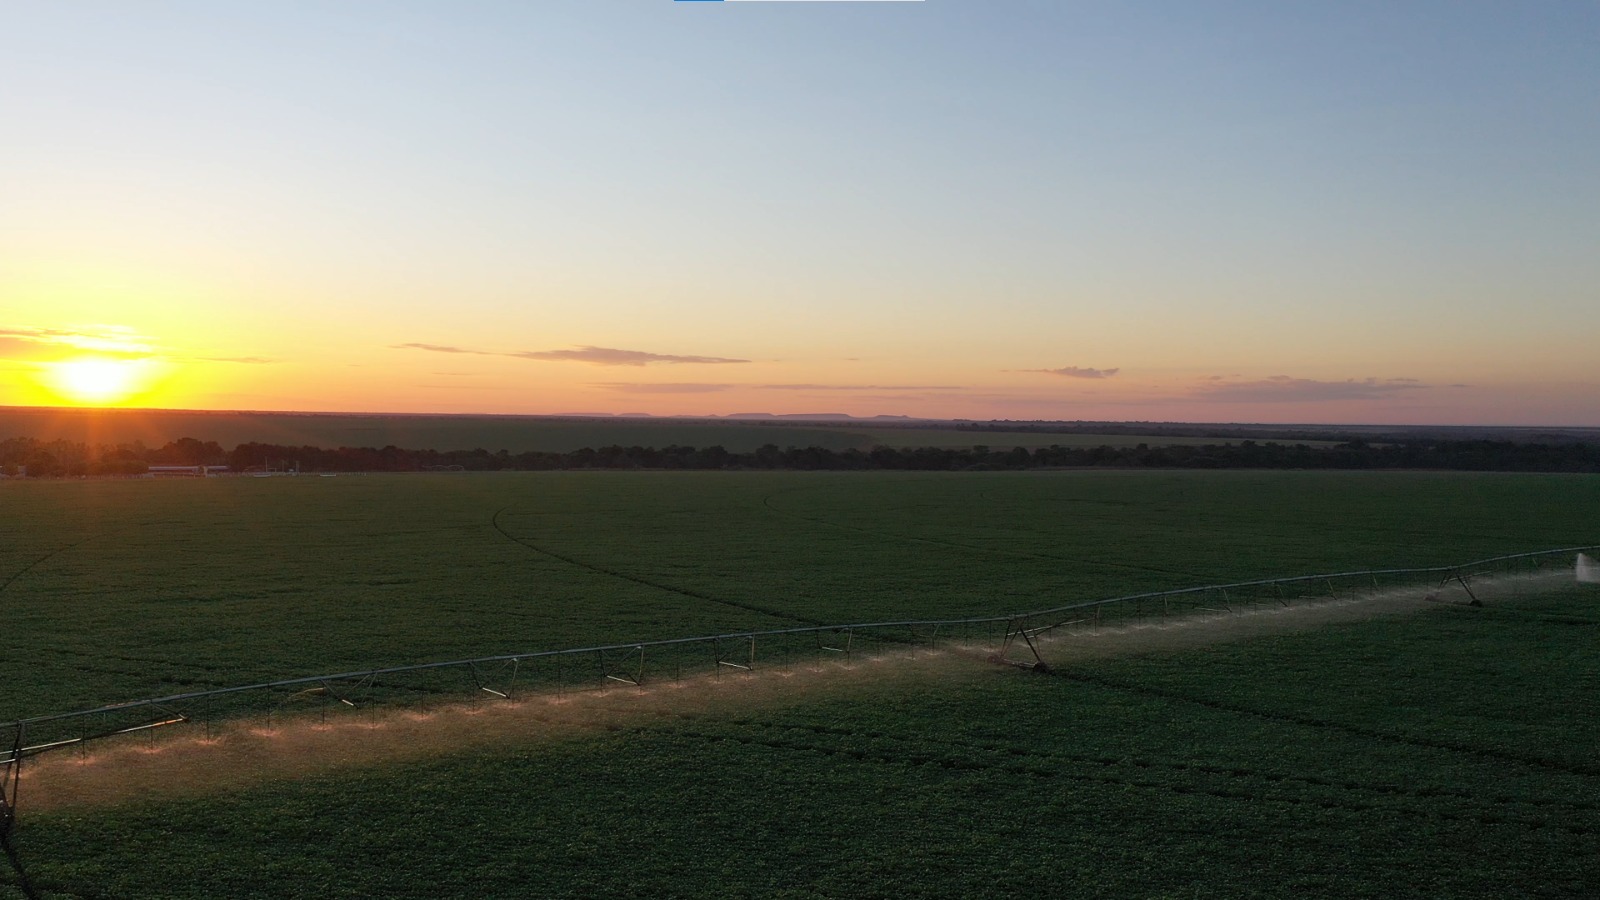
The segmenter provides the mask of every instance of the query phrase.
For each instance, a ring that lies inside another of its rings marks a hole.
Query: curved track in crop
[[[1216,711],[1242,715],[1274,722],[1337,731],[1363,738],[1428,750],[1452,752],[1496,761],[1552,770],[1583,777],[1600,778],[1600,767],[1523,754],[1457,742],[1404,734],[1316,717],[1278,711],[1258,709],[1205,697],[1192,696],[1181,692],[1140,685],[1065,669],[1050,669],[1047,675],[1109,690],[1130,693],[1172,702],[1192,704]]]
[[[1477,791],[1439,787],[1418,787],[1392,783],[1374,783],[1330,776],[1294,774],[1265,769],[1172,760],[1154,760],[1060,750],[1041,750],[983,738],[943,739],[927,734],[911,736],[883,731],[818,724],[793,724],[743,718],[725,723],[763,732],[797,732],[820,738],[839,737],[947,748],[957,752],[979,750],[1018,760],[1030,759],[1099,767],[1103,769],[1130,768],[1146,771],[1231,779],[1258,779],[1264,782],[1427,801],[1443,799],[1490,805],[1510,811],[1519,807],[1588,813],[1600,812],[1600,804],[1572,800],[1490,795]],[[680,713],[672,717],[690,723],[712,720],[704,715]],[[1577,833],[1590,834],[1594,830],[1586,829]]]
[[[65,552],[97,538],[100,535],[91,535],[77,541],[63,545],[46,553],[20,569],[7,578],[0,586],[0,593],[4,592],[16,581],[40,565]]]
[[[587,571],[675,594],[698,601],[707,602],[744,610],[804,625],[825,625],[829,623],[763,605],[717,597],[692,589],[680,587],[583,561],[538,545],[512,534],[501,523],[501,516],[512,508],[508,506],[496,511],[491,519],[491,525],[505,538],[538,554]]]
[[[1232,778],[1215,779],[1202,772],[1203,777],[1173,781],[1134,765],[1131,773],[1126,764],[1101,766],[1098,771],[1059,765],[1060,761],[1024,752],[1001,760],[979,758],[954,747],[942,752],[925,746],[884,748],[867,746],[847,747],[813,739],[737,734],[725,731],[681,729],[677,732],[711,742],[725,741],[783,751],[841,757],[857,763],[899,766],[934,766],[952,771],[991,772],[1040,780],[1106,785],[1119,788],[1185,795],[1199,795],[1218,800],[1250,804],[1267,803],[1311,810],[1330,809],[1362,814],[1400,815],[1425,820],[1456,822],[1478,828],[1510,824],[1529,830],[1551,829],[1581,837],[1600,835],[1595,828],[1533,818],[1424,809],[1367,799],[1263,794],[1255,785],[1230,783]]]

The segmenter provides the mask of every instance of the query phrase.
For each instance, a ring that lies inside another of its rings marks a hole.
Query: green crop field
[[[1155,896],[1586,896],[1600,891],[1600,705],[1600,587],[1547,585],[1525,595],[1211,646],[1073,655],[1074,637],[1047,646],[1048,677],[957,655],[919,663],[861,661],[846,677],[741,701],[741,680],[566,725],[541,713],[525,723],[526,734],[380,764],[339,767],[197,793],[154,791],[113,804],[23,805],[14,844],[45,896],[526,896],[599,894],[779,896],[1126,895]],[[0,602],[8,645],[0,660],[0,721],[212,686],[414,662],[818,623],[998,614],[1144,590],[1352,568],[1438,564],[1595,541],[1600,478],[1577,476],[1261,472],[751,473],[567,473],[0,484]],[[629,687],[605,702],[629,705]]]
[[[1136,591],[1350,568],[1437,564],[1584,542],[1600,492],[1600,478],[1573,476],[1263,473],[997,473],[981,474],[781,473],[577,473],[100,481],[5,484],[0,554],[7,631],[15,648],[0,663],[0,720],[186,690],[395,664],[796,625],[1001,614]]]

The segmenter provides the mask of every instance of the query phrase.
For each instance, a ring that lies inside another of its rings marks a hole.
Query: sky
[[[1600,2],[1076,2],[1061,0],[707,3],[642,0],[239,2],[0,0],[0,404],[318,411],[703,415],[768,412],[1004,419],[1600,426]]]

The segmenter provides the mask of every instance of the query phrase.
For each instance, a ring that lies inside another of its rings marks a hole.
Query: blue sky
[[[514,3],[12,3],[12,47],[0,64],[7,203],[0,210],[0,312],[19,337],[0,384],[16,402],[38,402],[53,332],[131,335],[153,366],[143,402],[204,407],[560,412],[576,408],[671,413],[839,411],[975,417],[1600,423],[1594,306],[1600,281],[1600,5],[1591,3],[1081,4],[1059,2],[777,3],[584,2]],[[591,346],[664,358],[618,370],[607,354],[550,356]]]

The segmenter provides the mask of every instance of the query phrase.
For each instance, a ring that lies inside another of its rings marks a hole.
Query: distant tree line
[[[255,443],[240,444],[229,452],[215,442],[184,438],[154,449],[139,443],[92,447],[82,443],[15,438],[0,441],[0,473],[15,475],[25,466],[28,476],[138,475],[158,465],[228,465],[232,471],[379,472],[611,469],[710,470],[734,469],[976,471],[1056,468],[1311,469],[1427,469],[1475,471],[1600,472],[1600,445],[1587,443],[1531,443],[1490,440],[1418,439],[1377,444],[1355,439],[1332,445],[1246,441],[1209,445],[998,448],[875,448],[871,450],[781,447],[769,443],[750,452],[732,452],[720,446],[602,447],[567,452],[462,450],[449,451],[362,447],[326,448]]]
[[[25,469],[29,477],[45,477],[103,475],[134,475],[146,473],[152,465],[225,465],[229,453],[215,442],[183,438],[158,448],[149,448],[141,442],[92,446],[87,444],[62,440],[46,441],[25,437],[0,440],[0,472],[11,477]]]

